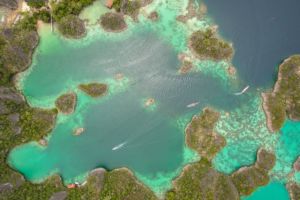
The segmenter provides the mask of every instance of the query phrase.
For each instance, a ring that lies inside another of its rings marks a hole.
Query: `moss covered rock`
[[[103,29],[109,32],[120,32],[126,29],[127,27],[127,25],[122,14],[114,13],[107,13],[103,15],[102,15],[100,19],[100,23]]]
[[[279,67],[278,78],[274,88],[272,92],[267,92],[262,94],[263,102],[263,106],[267,119],[267,125],[270,131],[273,132],[279,131],[285,122],[286,116],[293,120],[300,120],[300,87],[299,89],[300,81],[300,55],[294,55],[285,60]]]
[[[200,30],[193,33],[192,34],[190,38],[189,43],[190,48],[192,51],[198,58],[203,59],[210,59],[219,61],[220,60],[231,60],[234,52],[232,45],[227,42],[224,41],[217,37],[215,32],[213,29],[209,29],[205,31]]]
[[[106,84],[100,83],[90,83],[88,84],[81,84],[78,86],[80,90],[81,90],[87,94],[92,97],[99,97],[105,95],[106,91],[107,93],[108,87]]]
[[[71,38],[80,38],[84,36],[85,36],[86,32],[84,21],[79,18],[78,16],[74,15],[70,15],[63,17],[58,23],[58,30],[65,36]]]
[[[191,122],[187,127],[185,133],[186,131],[186,142],[188,146],[198,152],[201,157],[205,157],[209,160],[213,159],[216,154],[226,145],[226,141],[224,137],[214,132],[214,128],[219,118],[219,114],[210,108],[205,108],[200,116],[194,116]]]
[[[76,104],[76,100],[77,98],[76,93],[72,93],[67,93],[60,96],[55,102],[56,108],[61,112],[65,114],[70,114],[74,112]]]
[[[144,186],[139,182],[138,182],[134,176],[128,169],[123,168],[121,169],[117,169],[112,171],[105,174],[104,179],[104,185],[100,194],[100,198],[99,199],[122,200],[157,200],[157,198],[153,192],[151,190]]]

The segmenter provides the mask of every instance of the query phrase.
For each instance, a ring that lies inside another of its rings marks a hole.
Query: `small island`
[[[103,29],[108,32],[121,32],[127,29],[127,25],[122,14],[116,13],[107,13],[103,15],[102,15],[100,19],[100,23]]]
[[[153,98],[149,98],[145,101],[144,106],[147,107],[151,106],[155,104],[155,99]]]
[[[106,84],[100,83],[90,83],[88,84],[81,84],[77,87],[81,90],[88,95],[92,97],[100,97],[104,95],[105,95],[108,90],[108,86]]]
[[[186,144],[192,149],[198,152],[199,155],[211,161],[215,155],[226,145],[226,141],[224,137],[214,132],[214,128],[216,124],[219,119],[220,115],[219,113],[210,108],[205,108],[202,113],[198,116],[194,116],[191,122],[187,127],[185,131],[186,135]]]
[[[182,62],[181,68],[180,66],[179,73],[182,74],[186,74],[192,70],[193,68],[193,63],[191,61],[185,60]]]
[[[74,15],[68,15],[59,20],[58,29],[65,37],[72,38],[81,38],[86,35],[86,30],[85,26],[84,21],[79,18],[78,16]]]
[[[218,61],[223,60],[231,60],[233,56],[234,52],[232,45],[229,43],[220,39],[216,34],[216,30],[210,28],[204,31],[200,30],[193,33],[192,34],[189,40],[189,47],[195,56],[199,58],[200,59],[209,59]]]
[[[294,55],[285,60],[279,67],[278,78],[276,83],[272,92],[262,93],[263,105],[267,120],[267,126],[271,132],[276,132],[280,130],[284,123],[287,117],[292,120],[300,120],[300,87],[299,89],[300,81],[300,55]]]
[[[76,104],[76,100],[77,98],[76,93],[70,92],[72,93],[67,93],[60,96],[55,102],[56,107],[58,110],[60,112],[64,114],[70,114],[74,112]]]
[[[140,11],[141,8],[151,3],[152,3],[153,0],[113,0],[113,3],[111,7],[114,8],[115,11],[122,14],[130,16],[134,21],[138,21],[138,15]]]

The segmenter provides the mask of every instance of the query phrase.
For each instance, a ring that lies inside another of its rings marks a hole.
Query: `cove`
[[[103,167],[109,170],[121,167],[127,167],[134,172],[137,177],[157,193],[163,192],[170,187],[172,179],[176,177],[187,163],[199,159],[196,154],[185,146],[184,137],[184,130],[193,115],[198,113],[207,105],[224,110],[229,110],[242,105],[250,99],[252,95],[234,96],[233,90],[242,86],[237,84],[231,85],[223,63],[218,63],[211,61],[202,61],[194,72],[184,75],[177,74],[180,64],[177,55],[186,49],[186,42],[189,30],[177,23],[175,17],[178,10],[182,5],[178,2],[167,6],[161,6],[158,10],[162,16],[162,20],[156,24],[150,22],[143,18],[137,25],[129,21],[129,28],[126,32],[114,35],[103,32],[97,24],[89,26],[88,35],[80,40],[71,40],[65,39],[56,32],[51,32],[49,26],[45,25],[40,28],[40,43],[34,55],[32,66],[19,77],[19,87],[31,105],[46,108],[52,108],[57,97],[63,93],[70,91],[76,92],[78,97],[76,111],[71,116],[59,114],[55,128],[49,135],[47,147],[41,147],[34,142],[17,147],[9,155],[8,162],[12,167],[20,172],[29,180],[35,182],[40,182],[56,172],[61,175],[65,183],[83,182],[88,172],[97,167]],[[97,99],[90,98],[77,89],[77,85],[94,81],[106,83],[109,87],[109,92],[105,97]],[[154,98],[156,103],[153,108],[145,108],[144,103],[147,98]],[[73,135],[73,130],[79,127],[84,127],[84,133],[77,137]],[[205,28],[209,25],[205,20],[191,27]],[[121,81],[113,78],[120,72],[124,77]],[[193,102],[199,102],[198,106],[191,108],[186,106]],[[122,148],[114,150],[120,144]]]

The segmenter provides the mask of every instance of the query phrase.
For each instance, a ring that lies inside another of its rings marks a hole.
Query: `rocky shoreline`
[[[262,93],[263,107],[267,120],[267,126],[271,132],[276,132],[280,130],[284,123],[287,117],[292,120],[298,121],[300,118],[300,99],[299,95],[300,90],[298,86],[300,83],[300,55],[294,55],[285,60],[279,67],[278,78],[273,90],[274,91]]]

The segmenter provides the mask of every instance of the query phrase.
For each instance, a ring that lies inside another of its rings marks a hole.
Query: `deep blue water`
[[[233,43],[236,51],[234,56],[233,63],[236,67],[242,79],[250,85],[260,87],[271,87],[277,75],[277,66],[283,59],[293,54],[300,54],[300,27],[299,23],[300,17],[300,0],[249,0],[245,1],[239,0],[228,0],[224,1],[216,0],[203,0],[208,8],[208,14],[219,27],[220,34]]]

